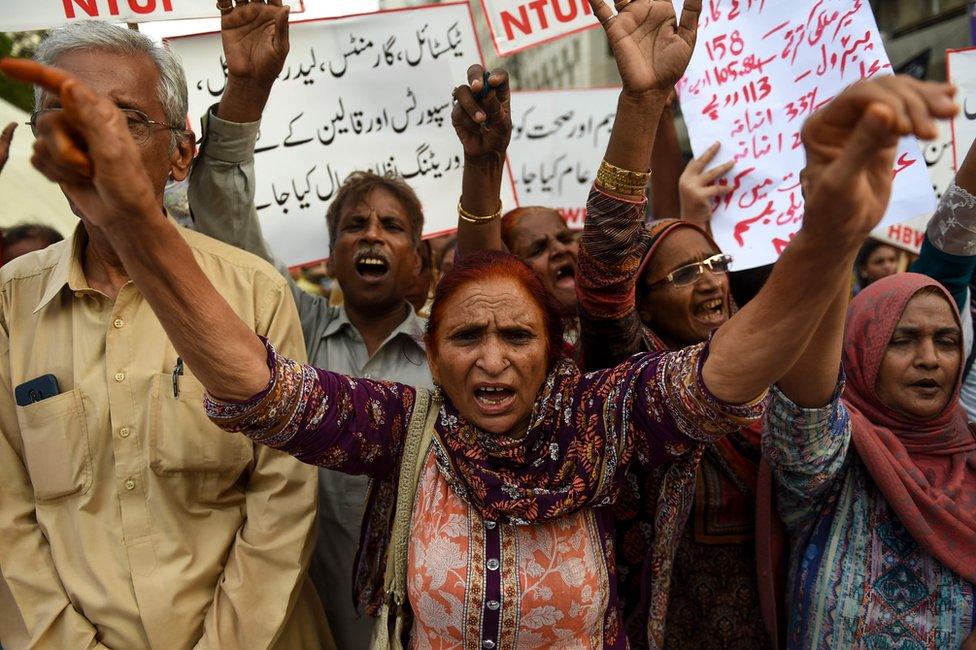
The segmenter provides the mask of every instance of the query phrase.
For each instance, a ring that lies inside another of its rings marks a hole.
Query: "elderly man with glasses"
[[[332,644],[319,601],[306,576],[316,512],[316,470],[277,452],[219,433],[203,413],[203,388],[180,358],[105,237],[88,223],[115,206],[99,198],[89,177],[79,172],[60,186],[81,222],[71,238],[11,262],[0,271],[0,580],[0,640],[4,647],[121,648],[318,648]],[[79,22],[51,33],[39,48],[36,59],[69,72],[121,107],[146,171],[133,164],[132,174],[148,174],[161,207],[166,180],[186,178],[193,153],[193,134],[184,129],[187,92],[183,71],[169,53],[137,33],[101,22]],[[303,358],[306,353],[291,291],[272,266],[254,256],[188,230],[180,230],[200,264],[243,319],[287,354]],[[35,134],[45,133],[63,116],[56,97],[40,95],[30,125]],[[53,165],[43,146],[35,149],[35,164]]]

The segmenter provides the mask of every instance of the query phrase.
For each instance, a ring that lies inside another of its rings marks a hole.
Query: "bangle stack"
[[[621,195],[643,197],[646,193],[646,188],[651,176],[650,172],[635,172],[618,167],[604,160],[598,169],[596,183],[601,188]]]
[[[501,205],[495,213],[489,215],[483,216],[476,215],[466,211],[462,206],[460,200],[459,200],[457,209],[459,218],[468,223],[479,225],[489,223],[500,218],[502,214],[502,208]]]

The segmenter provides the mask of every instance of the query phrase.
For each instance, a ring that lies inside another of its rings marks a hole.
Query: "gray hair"
[[[53,66],[60,57],[73,52],[91,50],[127,56],[141,53],[149,56],[155,65],[160,77],[157,94],[163,108],[166,120],[169,124],[181,127],[185,124],[188,111],[188,96],[185,74],[179,59],[166,48],[158,45],[141,33],[105,22],[92,20],[81,20],[51,31],[36,50],[34,59],[43,64]],[[44,96],[43,90],[36,86],[35,93],[35,107],[40,107]],[[173,149],[185,133],[171,132]]]

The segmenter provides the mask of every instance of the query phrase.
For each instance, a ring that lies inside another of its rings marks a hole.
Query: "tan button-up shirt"
[[[79,258],[87,236],[81,227],[72,238],[0,269],[0,545],[0,569],[9,591],[0,606],[0,628],[5,646],[145,648],[232,648],[319,647],[323,642],[321,605],[305,583],[316,509],[316,470],[270,449],[253,445],[243,436],[226,434],[208,421],[202,406],[203,389],[188,367],[174,378],[178,357],[153,312],[133,283],[125,284],[114,302],[88,285]],[[271,266],[251,255],[181,228],[201,267],[242,319],[290,357],[306,358],[296,309],[288,286]],[[48,373],[56,377],[61,393],[26,406],[15,406],[14,387]]]

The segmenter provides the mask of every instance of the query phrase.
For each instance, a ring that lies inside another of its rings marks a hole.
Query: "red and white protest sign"
[[[78,20],[95,19],[117,22],[139,22],[208,17],[218,15],[215,0],[30,0],[16,2],[16,8],[10,7],[0,15],[0,31],[18,31],[42,29],[54,27]],[[301,10],[301,2],[289,2],[295,12]]]
[[[487,20],[495,50],[499,56],[505,56],[594,27],[599,25],[587,0],[480,0]]]
[[[735,257],[737,270],[773,263],[801,226],[804,205],[798,177],[806,161],[799,133],[806,118],[849,85],[862,79],[892,72],[868,0],[704,0],[695,55],[678,89],[696,156],[717,141],[722,143],[717,160],[736,160],[736,168],[724,179],[735,191],[718,203],[711,226],[721,248]],[[895,180],[890,206],[883,225],[910,221],[935,210],[935,197],[917,141],[907,137],[900,145],[894,170]]]

